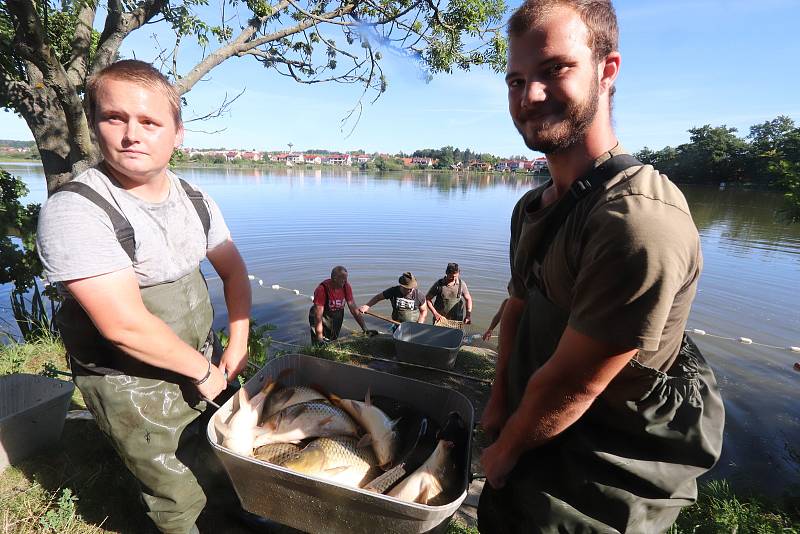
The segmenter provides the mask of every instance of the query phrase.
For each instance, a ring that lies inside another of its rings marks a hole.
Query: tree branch
[[[252,38],[255,33],[262,25],[264,19],[253,19],[237,38],[230,43],[216,50],[199,63],[176,84],[176,88],[181,95],[189,91],[204,75],[227,59],[235,55],[240,56],[262,45],[303,31],[316,24],[318,20],[309,18],[292,27],[286,28],[258,38]],[[317,18],[327,22],[343,16],[351,12],[358,4],[352,3],[343,6],[333,11],[321,15]],[[289,0],[285,0],[277,6],[289,6]],[[276,12],[283,8],[277,7],[272,12]]]
[[[84,111],[82,101],[75,86],[70,82],[64,69],[51,47],[46,43],[43,27],[31,0],[8,0],[7,5],[15,23],[15,43],[21,56],[28,60],[41,72],[43,85],[54,92],[65,115],[69,131],[69,143],[74,149],[71,154],[73,163],[83,160],[90,160],[94,157],[95,149]]]
[[[167,0],[148,0],[142,1],[137,9],[128,13],[122,12],[122,3],[118,0],[109,1],[109,14],[91,69],[91,74],[95,74],[113,62],[123,41],[129,34],[149,21],[163,8]]]
[[[75,31],[70,60],[66,69],[67,77],[74,86],[78,87],[82,87],[88,68],[89,53],[91,45],[93,25],[96,13],[96,1],[92,0],[84,1],[77,18],[78,19]]]

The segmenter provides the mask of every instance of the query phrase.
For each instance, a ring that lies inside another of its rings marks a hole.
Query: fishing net
[[[464,322],[462,321],[446,319],[447,318],[442,318],[435,321],[434,325],[437,326],[456,329],[463,330],[464,328]]]

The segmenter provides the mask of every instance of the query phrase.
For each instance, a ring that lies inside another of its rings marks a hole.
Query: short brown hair
[[[86,108],[89,124],[94,128],[96,119],[95,112],[97,101],[97,95],[104,79],[110,79],[129,82],[155,90],[165,95],[169,102],[172,111],[176,126],[182,125],[181,108],[181,99],[176,89],[165,76],[150,64],[139,60],[122,60],[111,64],[103,69],[88,80],[86,90]]]
[[[527,0],[516,10],[510,18],[507,26],[509,38],[520,36],[526,33],[545,15],[553,9],[561,6],[570,8],[577,12],[588,31],[589,46],[596,61],[600,61],[610,53],[618,50],[619,42],[619,33],[616,13],[610,0]]]

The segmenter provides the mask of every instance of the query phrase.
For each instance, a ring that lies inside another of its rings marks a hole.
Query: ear
[[[184,130],[183,124],[181,123],[178,127],[177,129],[175,141],[174,148],[178,148],[183,144],[185,131]]]
[[[598,68],[598,72],[600,88],[600,93],[606,93],[610,91],[614,84],[619,72],[621,61],[621,56],[619,52],[615,51],[607,55],[604,60],[599,63]]]

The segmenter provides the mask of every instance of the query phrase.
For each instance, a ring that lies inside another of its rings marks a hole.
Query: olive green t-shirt
[[[549,300],[569,314],[568,326],[585,335],[626,348],[639,348],[636,359],[642,364],[664,371],[670,367],[678,353],[702,265],[699,237],[684,196],[676,186],[650,165],[628,168],[577,204],[556,234],[542,263],[540,286]],[[524,299],[537,282],[533,272],[533,257],[545,225],[557,202],[540,210],[539,203],[546,184],[524,195],[515,208],[512,220],[512,236],[510,294]],[[595,160],[595,166],[625,151],[619,146]]]

